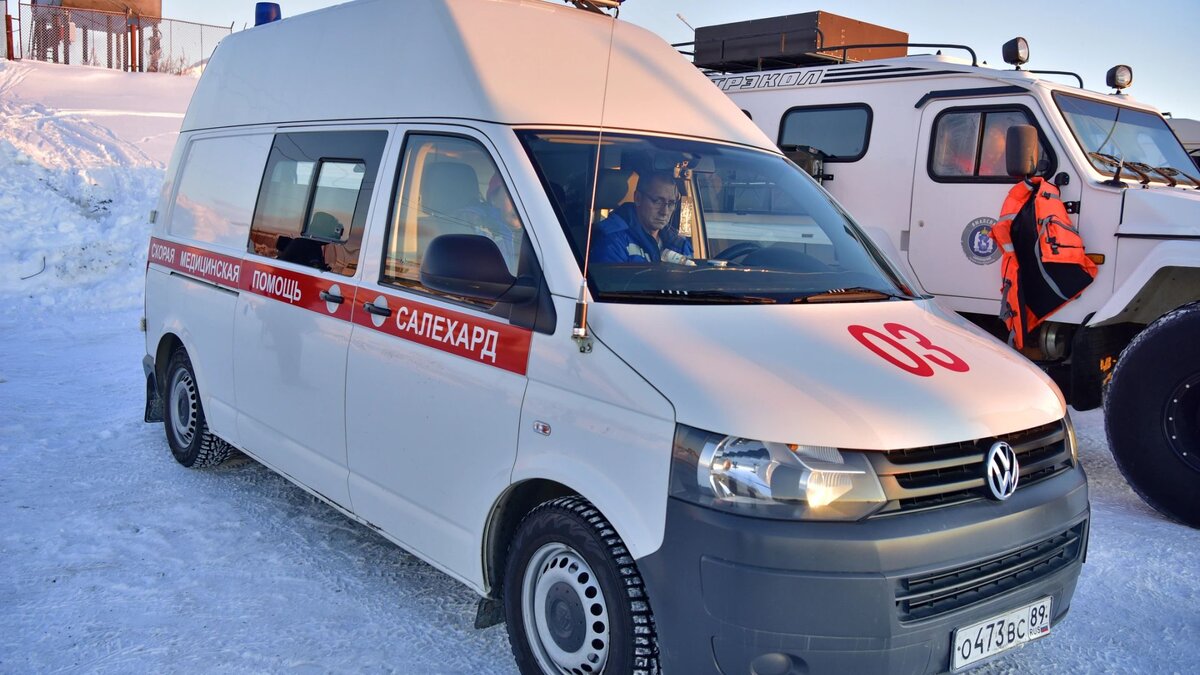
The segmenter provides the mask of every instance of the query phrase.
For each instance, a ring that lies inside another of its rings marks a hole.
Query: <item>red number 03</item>
[[[954,372],[965,372],[969,370],[968,364],[959,357],[944,348],[935,345],[924,335],[913,329],[899,323],[886,323],[883,327],[887,334],[863,325],[852,325],[847,328],[853,337],[877,355],[903,370],[921,377],[932,377],[935,373],[933,364]]]

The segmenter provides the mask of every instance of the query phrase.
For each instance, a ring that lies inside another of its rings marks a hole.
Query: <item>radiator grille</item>
[[[889,501],[874,517],[882,517],[931,509],[987,498],[990,493],[985,484],[983,465],[988,451],[995,441],[1007,441],[1017,453],[1020,469],[1018,491],[1073,467],[1073,462],[1064,424],[1060,421],[1034,428],[1003,435],[944,445],[866,453],[873,465]]]

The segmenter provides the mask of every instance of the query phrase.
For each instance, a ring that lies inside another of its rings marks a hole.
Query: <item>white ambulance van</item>
[[[1015,180],[1005,171],[1005,134],[1013,126],[1033,127],[1041,155],[1040,175],[1053,182],[1099,273],[1079,297],[1054,312],[1027,337],[1025,353],[1052,374],[1076,410],[1103,407],[1111,450],[1124,476],[1146,501],[1161,512],[1193,527],[1200,527],[1200,285],[1200,171],[1180,143],[1189,120],[1179,120],[1175,133],[1159,111],[1127,94],[1133,70],[1117,65],[1105,77],[1110,94],[1084,89],[1084,79],[1075,73],[1026,69],[1031,47],[1019,37],[1002,49],[1014,69],[981,65],[972,49],[943,44],[944,53],[844,62],[867,51],[829,47],[817,54],[791,54],[781,62],[779,32],[790,17],[754,21],[754,40],[737,37],[745,23],[697,29],[696,63],[710,69],[712,81],[798,162],[819,155],[824,187],[855,216],[875,241],[927,294],[1000,336],[1008,331],[999,319],[1002,251],[988,235]],[[803,43],[794,34],[787,45]]]
[[[195,90],[154,218],[146,281],[147,421],[163,420],[171,453],[186,467],[215,466],[236,448],[479,592],[478,627],[505,622],[522,673],[706,673],[937,672],[968,667],[1046,634],[1067,613],[1086,551],[1090,516],[1087,486],[1062,396],[1046,376],[1004,345],[919,294],[839,207],[694,68],[654,35],[605,14],[537,0],[363,0],[241,31],[223,40]]]

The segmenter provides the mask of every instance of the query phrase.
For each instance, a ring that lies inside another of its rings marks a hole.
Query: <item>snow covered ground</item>
[[[474,631],[474,595],[448,577],[344,517],[251,460],[240,458],[212,471],[185,470],[170,457],[160,425],[142,424],[144,343],[138,325],[147,237],[147,221],[193,81],[165,75],[128,75],[79,67],[0,63],[0,673],[59,672],[292,672],[515,673],[503,626]],[[986,673],[1200,673],[1200,532],[1166,521],[1142,503],[1124,483],[1108,452],[1100,413],[1077,413],[1082,458],[1091,480],[1093,518],[1090,551],[1069,616],[1052,634],[980,669]]]

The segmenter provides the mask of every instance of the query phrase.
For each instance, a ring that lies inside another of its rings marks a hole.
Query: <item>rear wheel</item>
[[[1192,303],[1168,313],[1150,325],[1129,344],[1120,356],[1105,401],[1105,417],[1110,445],[1115,461],[1129,483],[1145,501],[1163,514],[1194,527],[1200,527],[1200,338],[1200,303]]]
[[[179,346],[172,354],[168,362],[166,378],[164,425],[169,446],[175,459],[185,467],[200,468],[218,465],[227,459],[231,451],[230,445],[210,432],[205,417],[193,368],[186,350]]]
[[[542,504],[523,520],[510,548],[505,575],[505,609],[510,642],[519,667],[525,675],[580,675],[600,673],[636,673],[648,675],[658,672],[657,644],[653,621],[644,586],[633,559],[608,521],[587,501],[579,497],[562,497]]]

